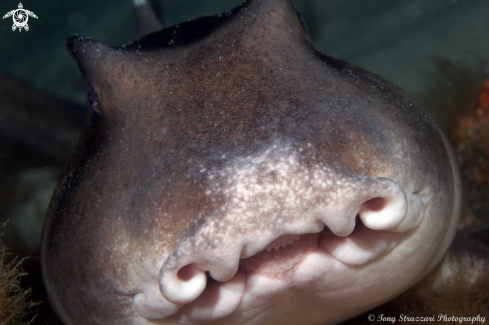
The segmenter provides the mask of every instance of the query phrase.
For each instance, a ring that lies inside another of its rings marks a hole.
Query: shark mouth
[[[255,255],[246,259],[241,259],[239,270],[249,273],[257,273],[272,278],[286,279],[290,272],[293,272],[294,268],[302,261],[307,254],[318,248],[318,241],[324,230],[320,233],[300,235],[285,235],[281,236],[268,245],[265,249],[259,252]]]
[[[320,232],[300,235],[290,234],[280,236],[254,255],[240,260],[238,269],[232,278],[226,281],[219,281],[213,278],[209,271],[205,272],[205,287],[201,294],[194,300],[184,305],[173,315],[167,319],[186,324],[200,324],[226,317],[236,310],[246,294],[250,291],[256,294],[253,283],[258,277],[262,285],[269,280],[273,283],[278,281],[287,285],[293,282],[294,272],[308,256],[315,252],[349,265],[363,265],[386,254],[396,246],[402,239],[403,233],[369,229],[362,223],[360,219],[356,218],[357,224],[354,230],[349,236],[343,237],[337,236],[326,227]],[[177,274],[180,280],[189,284],[189,291],[195,288],[195,281],[201,273],[194,264],[181,268]],[[249,281],[250,277],[254,277],[254,281]]]
[[[270,278],[283,279],[287,279],[297,266],[309,254],[319,249],[323,250],[334,258],[349,265],[362,265],[380,257],[388,252],[396,246],[402,238],[403,233],[371,230],[362,223],[361,219],[357,217],[355,229],[349,236],[343,237],[337,236],[325,227],[321,232],[301,235],[284,235],[279,237],[271,243],[264,249],[255,255],[245,259],[240,260],[240,265],[239,270],[249,273],[256,273]]]
[[[252,297],[267,296],[274,285],[277,290],[287,290],[298,283],[306,284],[315,281],[315,271],[322,270],[333,263],[355,268],[381,258],[400,243],[404,233],[419,226],[424,217],[428,192],[413,187],[407,192],[394,180],[383,177],[352,175],[346,176],[326,166],[310,170],[301,167],[294,155],[278,152],[278,158],[268,157],[273,154],[273,150],[262,157],[251,158],[236,162],[236,166],[215,175],[206,193],[213,195],[220,193],[226,203],[218,209],[220,214],[210,219],[195,232],[185,237],[163,262],[159,274],[159,287],[152,283],[141,288],[141,292],[135,295],[133,304],[137,312],[146,319],[168,319],[180,323],[197,324],[214,321],[228,316],[237,310],[245,310]]]
[[[286,285],[294,281],[294,274],[307,257],[315,253],[351,266],[360,266],[382,257],[398,245],[406,231],[417,227],[423,218],[425,208],[422,200],[414,193],[408,197],[396,183],[391,196],[372,198],[362,203],[357,209],[352,228],[347,234],[331,230],[327,223],[316,223],[301,234],[294,233],[284,234],[260,244],[259,248],[247,252],[243,247],[237,261],[233,262],[232,255],[236,256],[236,251],[230,250],[229,256],[214,253],[222,259],[203,262],[193,253],[193,262],[177,268],[165,268],[165,263],[160,272],[160,283],[159,290],[154,288],[145,290],[134,297],[134,306],[140,315],[147,319],[167,319],[186,324],[198,324],[221,319],[233,313],[249,291],[255,290],[256,286],[250,279],[258,277],[262,280],[280,281]],[[184,255],[175,255],[175,260],[191,261]],[[172,260],[170,255],[166,262],[168,266]],[[407,211],[408,202],[412,211]],[[225,267],[215,268],[220,263]],[[227,264],[222,261],[232,261]]]

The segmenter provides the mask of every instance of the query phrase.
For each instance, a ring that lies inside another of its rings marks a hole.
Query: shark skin
[[[317,52],[309,42],[304,23],[288,0],[250,0],[233,10],[217,16],[201,18],[152,33],[124,47],[111,48],[84,36],[70,36],[66,46],[78,63],[87,86],[88,120],[76,149],[53,195],[43,231],[42,262],[44,281],[52,305],[66,324],[333,324],[352,317],[392,299],[415,284],[440,262],[454,237],[460,215],[461,183],[457,163],[444,135],[409,96],[395,86],[372,73]]]

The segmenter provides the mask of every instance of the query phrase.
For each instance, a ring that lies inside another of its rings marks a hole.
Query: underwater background
[[[13,256],[31,257],[23,262],[23,268],[28,274],[22,280],[22,286],[33,289],[32,300],[41,303],[33,308],[38,314],[32,324],[58,324],[44,299],[39,266],[40,237],[45,214],[52,192],[61,172],[77,141],[85,116],[85,87],[76,63],[65,50],[65,40],[71,33],[89,36],[104,44],[118,46],[129,43],[138,37],[131,0],[93,0],[51,1],[29,0],[22,3],[24,8],[35,13],[39,18],[28,17],[29,31],[12,31],[12,17],[0,20],[0,222],[10,221],[2,228],[2,242]],[[440,124],[455,144],[459,145],[464,140],[456,139],[457,120],[469,114],[475,103],[478,88],[489,73],[489,0],[406,0],[402,1],[382,0],[291,0],[308,24],[312,42],[316,49],[329,55],[354,64],[376,73],[410,93]],[[465,222],[468,230],[486,225],[489,214],[489,171],[487,157],[472,149],[470,158],[458,156],[466,164],[479,163],[482,175],[471,183],[479,185],[466,196]],[[221,13],[241,4],[242,0],[155,0],[167,26],[204,15]],[[1,16],[18,7],[20,1],[2,0],[0,4]]]

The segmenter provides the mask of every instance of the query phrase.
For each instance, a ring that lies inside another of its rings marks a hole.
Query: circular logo
[[[2,18],[3,19],[7,18],[11,16],[12,16],[13,20],[12,31],[19,30],[19,33],[24,28],[27,32],[29,29],[29,27],[27,23],[28,21],[28,17],[30,16],[37,19],[37,15],[31,11],[24,9],[22,3],[19,3],[18,8],[10,11],[5,14]]]
[[[27,23],[28,19],[28,15],[24,9],[17,9],[14,14],[13,17],[14,24],[19,28],[23,28]]]

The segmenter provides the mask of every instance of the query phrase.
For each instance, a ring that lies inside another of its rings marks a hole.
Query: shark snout
[[[237,307],[245,294],[247,277],[258,274],[266,278],[276,278],[287,286],[293,285],[295,268],[311,253],[320,254],[350,266],[364,265],[383,256],[395,247],[403,239],[403,233],[418,226],[424,215],[424,203],[416,193],[406,193],[400,185],[390,178],[353,175],[346,176],[326,168],[304,170],[294,163],[293,159],[276,162],[276,167],[269,165],[252,168],[242,164],[230,174],[221,171],[218,176],[229,178],[221,192],[226,198],[227,205],[219,210],[226,212],[209,219],[197,232],[185,238],[163,263],[159,275],[159,291],[166,302],[180,308],[179,312],[159,316],[194,322],[200,322],[218,319],[231,314]],[[214,301],[215,305],[209,306],[208,301]]]
[[[288,236],[297,236],[314,233],[319,234],[318,238],[321,247],[343,262],[354,265],[364,264],[392,249],[393,245],[398,242],[403,233],[398,231],[403,224],[403,229],[411,228],[406,225],[417,226],[418,216],[415,212],[408,214],[408,199],[402,188],[392,180],[384,178],[377,178],[374,183],[372,178],[365,182],[366,187],[356,186],[350,189],[350,201],[336,204],[320,205],[310,209],[303,215],[292,213],[283,221],[278,220],[271,226],[254,227],[254,231],[246,231],[242,224],[235,224],[235,229],[212,237],[221,239],[210,243],[200,239],[198,234],[179,248],[165,261],[160,273],[160,289],[164,298],[174,303],[187,304],[194,300],[204,291],[207,282],[206,271],[215,280],[222,282],[232,279],[238,271],[241,260],[254,256]],[[218,233],[217,228],[211,226],[200,233]]]

